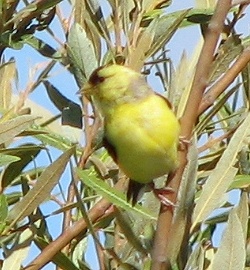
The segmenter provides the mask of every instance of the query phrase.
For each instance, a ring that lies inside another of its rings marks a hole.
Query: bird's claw
[[[178,150],[181,151],[186,151],[191,143],[191,140],[188,139],[183,136],[180,136],[179,139]]]
[[[166,197],[167,194],[171,194],[175,192],[174,191],[172,188],[168,187],[163,188],[159,189],[157,189],[153,187],[153,189],[152,189],[155,196],[160,200],[161,204],[162,204],[168,208],[170,208],[172,211],[175,206],[176,208],[176,205],[170,200]]]

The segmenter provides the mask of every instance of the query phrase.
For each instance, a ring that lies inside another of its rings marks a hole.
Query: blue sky
[[[15,57],[19,75],[19,82],[17,92],[23,91],[30,75],[30,70],[39,63],[47,64],[49,60],[39,54],[33,49],[28,46],[25,46],[21,51],[17,51],[10,49],[6,50],[5,55],[5,59],[7,60],[12,57]],[[192,31],[190,28],[180,30],[172,39],[168,45],[169,50],[169,56],[176,67],[184,50],[186,51],[188,55],[191,55],[197,44],[200,34],[198,26],[192,26]],[[61,66],[58,64],[51,74],[49,81],[55,85],[65,96],[78,103],[78,97],[76,93],[78,89],[73,76]],[[33,101],[49,109],[53,114],[57,114],[58,110],[53,105],[47,96],[44,86],[40,86],[29,96]],[[189,0],[185,1],[175,0],[167,12],[171,12],[176,10],[193,7],[194,1]],[[249,35],[249,25],[250,20],[249,7],[247,13],[247,18],[238,23],[237,27],[237,31],[245,35]],[[55,216],[48,219],[53,237],[57,237],[59,234],[58,226],[61,226],[59,216]],[[61,39],[64,43],[64,35],[58,22],[55,20],[51,23],[51,27]],[[42,207],[44,214],[48,214],[59,208],[55,203],[45,203]],[[38,33],[41,38],[46,41],[56,49],[59,45],[48,34]],[[88,256],[92,269],[98,269],[96,259],[93,259],[93,251],[89,250]],[[35,257],[39,251],[33,246],[29,253],[26,263]],[[63,187],[66,189],[69,177],[67,170],[61,182]],[[40,163],[45,165],[50,161],[44,153],[39,159]],[[61,5],[64,13],[67,14],[69,5],[64,0]],[[59,156],[60,152],[55,149],[52,153],[53,159]],[[52,265],[50,264],[42,269],[49,270],[54,269]],[[60,191],[57,187],[52,193],[56,194]],[[157,82],[149,82],[152,83],[157,85]],[[248,25],[244,25],[247,21]],[[191,32],[193,36],[189,36]]]

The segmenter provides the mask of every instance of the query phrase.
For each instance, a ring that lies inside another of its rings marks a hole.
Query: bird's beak
[[[87,82],[86,82],[83,88],[82,88],[78,91],[75,93],[78,95],[84,95],[88,97],[92,94],[93,86]]]

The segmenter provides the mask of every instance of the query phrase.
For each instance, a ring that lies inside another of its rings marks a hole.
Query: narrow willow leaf
[[[28,21],[33,19],[34,15],[38,16],[39,15],[45,10],[55,6],[57,4],[63,0],[52,0],[50,1],[34,1],[29,4],[28,4],[22,9],[15,14],[15,16],[12,16],[11,20],[10,20],[7,22],[8,24],[15,23],[17,24],[23,21]]]
[[[0,154],[0,166],[5,166],[16,161],[20,160],[20,158],[15,156],[11,155]]]
[[[189,10],[185,10],[177,13],[173,13],[171,14],[165,15],[159,18],[157,22],[156,31],[154,36],[154,40],[150,49],[147,53],[146,58],[147,58],[153,55],[161,49],[171,38],[178,29],[178,28],[184,19],[187,14]]]
[[[170,5],[171,4],[171,0],[144,0],[143,2],[142,0],[143,8],[146,12],[153,10],[156,10]]]
[[[128,241],[136,250],[145,254],[147,254],[145,247],[143,247],[141,242],[139,238],[141,236],[137,234],[136,233],[136,232],[132,230],[133,225],[130,219],[129,220],[128,212],[124,212],[123,214],[119,209],[115,212],[116,220],[117,224],[120,226],[121,230],[126,238],[128,239]],[[122,249],[126,248],[122,246],[120,252],[122,252]]]
[[[141,35],[138,41],[137,40],[137,45],[135,49],[134,50],[130,50],[128,65],[133,69],[139,72],[142,68],[146,59],[146,55],[149,50],[151,47],[154,36],[155,30],[157,26],[158,25],[154,22],[156,21],[152,21],[148,27],[146,29]]]
[[[171,230],[169,242],[168,247],[168,255],[171,262],[174,263],[178,257],[183,241],[186,226],[190,219],[192,211],[192,207],[194,202],[196,182],[195,181],[197,177],[198,159],[198,153],[195,141],[194,139],[189,150],[188,157],[189,162],[186,168],[182,179],[180,188],[178,193],[178,197],[177,206],[175,210],[175,214],[173,223],[170,230]]]
[[[247,237],[248,225],[249,214],[248,199],[248,192],[244,191],[243,191],[241,195],[240,203],[239,204],[236,209],[236,211],[243,229],[244,239],[248,238]]]
[[[88,11],[90,17],[92,22],[94,23],[99,32],[105,39],[109,44],[110,42],[110,33],[108,29],[108,27],[105,21],[103,12],[102,11],[101,5],[100,5],[98,0],[86,0],[86,11]]]
[[[138,205],[137,204],[134,208],[126,199],[125,194],[124,194],[113,188],[103,181],[98,179],[98,178],[93,175],[90,175],[89,171],[77,170],[77,172],[80,178],[86,185],[94,190],[99,194],[106,198],[111,202],[120,207],[126,210],[132,210],[137,212],[138,213],[151,219],[156,219],[155,215],[151,213],[150,213],[144,208]]]
[[[184,270],[192,270],[190,269],[202,270],[204,269],[205,253],[206,250],[204,248],[202,243],[198,243],[197,245],[189,256],[188,260],[185,266]]]
[[[7,218],[8,210],[8,205],[6,196],[4,194],[0,194],[0,222],[2,222]]]
[[[62,125],[66,125],[82,129],[82,110],[79,104],[78,104],[67,98],[55,87],[50,83],[48,81],[44,81],[44,84],[47,91],[47,93],[50,99],[57,108],[59,110],[62,112],[61,119],[62,117]]]
[[[18,243],[15,243],[14,248],[10,250],[8,250],[8,254],[10,254],[4,261],[3,266],[0,270],[10,270],[21,269],[22,267],[22,262],[27,258],[30,247],[31,242],[32,240],[32,236],[33,232],[29,228],[20,233],[18,240]]]
[[[72,102],[71,100],[66,97],[52,84],[48,81],[44,80],[43,83],[46,89],[48,95],[50,99],[58,110],[62,112],[64,108],[68,106],[70,102]]]
[[[79,270],[79,268],[74,264],[70,258],[63,253],[63,252],[60,251],[54,256],[52,261],[59,267],[62,269]],[[34,241],[36,245],[41,251],[47,247],[50,243],[51,242],[49,242],[43,238],[36,235],[34,239]],[[88,269],[87,267],[86,269]]]
[[[46,169],[40,176],[37,181],[35,186],[24,196],[22,200],[15,205],[10,211],[8,216],[8,220],[14,223],[24,218],[32,213],[43,201],[49,197],[51,192],[54,187],[58,182],[71,156],[75,152],[75,148],[73,147],[60,156],[58,159],[49,166]]]
[[[231,184],[237,172],[237,170],[234,166],[237,155],[244,145],[245,139],[249,136],[250,132],[250,113],[248,113],[247,116],[232,137],[227,147],[212,173],[207,180],[206,184],[204,186],[201,194],[194,210],[193,221],[193,228],[200,222],[204,220],[214,209],[220,205],[220,200]]]
[[[34,121],[34,120],[38,118],[30,115],[25,115],[23,116],[19,116],[13,119],[0,123],[0,144],[11,140],[30,126]]]
[[[239,36],[235,35],[231,36],[219,47],[218,54],[215,59],[212,65],[210,70],[211,70],[208,81],[211,84],[215,81],[224,73],[228,70],[230,64],[234,59],[240,55],[243,49]]]
[[[70,30],[68,38],[68,52],[71,62],[76,73],[78,85],[81,87],[86,81],[86,80],[97,67],[97,59],[95,54],[95,50],[92,43],[88,37],[84,29],[78,24],[74,24]]]
[[[42,55],[46,57],[47,57],[58,60],[62,59],[63,56],[62,55],[60,51],[56,50],[48,44],[42,40],[38,38],[33,35],[28,35],[22,38],[24,39],[20,42],[23,44],[27,44],[34,48],[34,49]]]
[[[74,245],[74,250],[72,256],[72,262],[76,264],[78,267],[78,269],[83,269],[90,270],[89,267],[85,261],[85,258],[83,258],[83,254],[86,254],[87,248],[88,250],[89,238],[86,237],[77,242],[75,246]]]
[[[170,96],[168,97],[172,103],[176,105],[178,104],[177,114],[178,118],[182,116],[185,109],[188,98],[189,97],[193,79],[194,74],[196,69],[196,65],[198,60],[199,54],[201,50],[203,41],[202,43],[200,39],[199,44],[197,44],[191,57],[187,57],[185,52],[183,54],[179,63],[175,71],[171,80],[171,83]]]
[[[0,66],[0,90],[1,88],[0,95],[0,110],[7,109],[8,109],[11,101],[12,85],[11,85],[16,76],[16,66],[14,61],[10,62],[8,62]]]
[[[35,137],[42,142],[47,145],[53,146],[54,147],[60,150],[65,151],[69,149],[75,143],[71,140],[74,135],[75,134],[72,134],[73,131],[71,129],[71,133],[70,136],[69,137],[63,128],[62,130],[62,134],[50,132],[50,134],[44,134],[36,135]],[[80,134],[79,134],[81,131],[80,129],[76,129],[78,130],[78,135],[77,134],[74,136],[80,138]],[[82,151],[78,148],[79,152],[78,150],[79,155],[81,152]]]
[[[227,227],[224,232],[220,245],[216,253],[209,269],[214,270],[220,269],[221,270],[242,270],[244,269],[246,253],[245,252],[245,242],[244,235],[241,223],[237,214],[236,209],[233,209],[229,215],[228,223]]]
[[[38,118],[36,122],[39,124],[43,124],[45,122],[49,121],[49,120],[54,118],[54,114],[52,114],[49,110],[42,106],[27,98],[25,101],[25,106],[29,108],[30,108],[31,112],[32,115],[37,117]],[[63,133],[61,125],[59,121],[55,121],[51,122],[45,127],[52,131],[59,134],[63,135]],[[11,100],[13,104],[18,104],[16,103],[20,102],[20,97],[17,95],[13,94],[12,96],[12,100]]]
[[[237,175],[234,180],[231,184],[228,190],[236,189],[240,189],[247,188],[250,186],[250,175]]]
[[[20,174],[23,170],[30,162],[36,158],[36,157],[44,147],[39,146],[32,144],[26,144],[16,148],[4,149],[8,154],[8,152],[15,156],[19,158],[19,160],[14,163],[12,163],[3,171],[2,176],[1,183],[3,188],[4,188],[10,185],[14,181],[16,177],[20,176]]]
[[[134,8],[134,4],[133,0],[122,0],[121,2],[120,0],[121,14],[122,24],[122,28],[126,37],[130,36],[129,35],[130,17],[130,13],[133,8]],[[109,1],[111,6],[112,6],[111,1]]]

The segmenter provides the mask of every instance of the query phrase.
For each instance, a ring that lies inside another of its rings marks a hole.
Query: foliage
[[[0,240],[3,256],[1,269],[20,269],[33,243],[41,250],[41,254],[31,258],[32,262],[28,263],[27,269],[40,269],[50,261],[62,269],[94,269],[93,261],[85,259],[91,237],[94,241],[100,269],[242,269],[249,267],[248,244],[249,240],[248,219],[248,193],[250,180],[249,143],[250,128],[249,101],[249,36],[243,37],[236,30],[238,21],[244,21],[243,14],[247,5],[231,6],[230,1],[221,0],[216,9],[211,0],[206,8],[195,8],[168,12],[172,4],[169,0],[118,1],[76,0],[66,4],[70,11],[65,18],[62,14],[63,4],[60,0],[50,1],[0,1],[0,53],[1,57],[0,76],[0,144],[1,187],[0,202]],[[145,193],[139,203],[133,208],[126,200],[124,194],[127,181],[100,144],[102,131],[98,115],[84,96],[81,100],[81,105],[66,96],[63,87],[59,90],[53,83],[53,72],[58,64],[72,76],[80,89],[95,68],[109,62],[123,63],[144,74],[151,80],[161,79],[161,90],[168,97],[181,122],[184,144],[180,146],[180,168],[170,184],[174,191],[169,197],[175,207],[163,207],[151,193]],[[25,76],[14,58],[7,59],[7,51],[16,50],[21,54],[26,46],[34,49],[49,62],[40,66],[40,73],[35,79],[26,82],[25,90],[16,94],[15,88],[19,88],[18,80]],[[193,26],[200,27],[201,39],[205,40],[203,49],[198,45],[191,59],[184,52],[176,68],[168,57],[168,44],[182,28],[188,30],[191,39]],[[60,113],[56,115],[48,111],[49,105],[36,104],[29,98],[38,91],[39,87],[44,87],[50,100]],[[56,217],[58,238],[53,239],[50,217]],[[81,144],[70,136],[77,131],[85,134]],[[44,215],[44,206],[57,203],[57,209]],[[57,36],[58,29],[51,26],[54,21],[58,22],[65,37]],[[226,225],[221,239],[217,245],[222,224]],[[56,194],[54,188],[59,185],[60,194]],[[71,130],[65,135],[65,125]],[[55,40],[59,49],[52,48]],[[228,14],[226,21],[223,14]],[[63,190],[60,185],[66,186]]]

